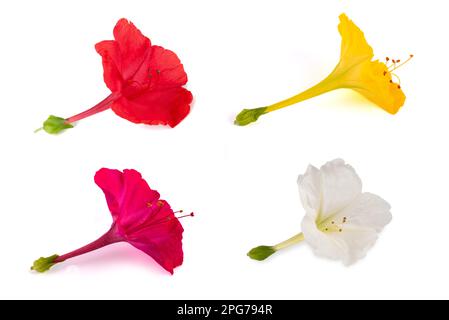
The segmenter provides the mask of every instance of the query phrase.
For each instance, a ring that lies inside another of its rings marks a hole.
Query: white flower
[[[302,229],[305,241],[311,246],[316,255],[338,260],[342,260],[344,264],[349,265],[364,257],[369,249],[374,245],[379,233],[391,220],[390,205],[384,200],[378,196],[370,193],[362,193],[362,182],[352,167],[347,165],[341,158],[327,163],[319,169],[309,166],[305,174],[298,177],[299,190],[302,203],[306,211],[306,215],[302,222]]]

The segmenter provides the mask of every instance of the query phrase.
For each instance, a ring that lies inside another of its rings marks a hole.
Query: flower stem
[[[72,123],[81,120],[85,118],[106,110],[110,108],[113,102],[119,98],[121,94],[115,93],[113,93],[93,107],[87,110],[73,116],[66,119],[65,119],[67,123]]]
[[[299,233],[291,238],[278,244],[274,246],[273,245],[273,249],[277,251],[285,248],[303,241],[305,239],[303,233]]]
[[[48,257],[40,257],[39,259],[35,260],[31,268],[31,270],[42,273],[47,271],[56,264],[77,256],[90,252],[111,244],[125,240],[117,233],[117,228],[115,224],[113,224],[108,232],[93,242],[76,250],[60,256],[56,254]]]
[[[78,249],[63,255],[57,257],[54,261],[54,263],[59,263],[71,258],[88,253],[89,252],[99,249],[103,247],[124,240],[116,233],[116,227],[113,225],[109,231],[99,238],[89,244]]]
[[[269,106],[265,110],[264,114],[281,109],[282,108],[304,101],[322,94],[331,91],[335,89],[334,87],[330,86],[329,87],[329,83],[326,79],[312,87],[294,96]]]
[[[331,74],[331,75],[319,83],[312,87],[306,90],[301,93],[287,99],[281,101],[272,105],[265,107],[250,109],[244,109],[237,115],[234,124],[241,126],[245,126],[253,122],[257,121],[259,117],[270,112],[275,111],[280,109],[314,97],[333,90],[337,88]]]

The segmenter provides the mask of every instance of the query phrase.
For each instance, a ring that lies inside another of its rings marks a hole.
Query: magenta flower
[[[193,213],[179,217],[176,217],[170,206],[165,200],[161,200],[158,192],[151,189],[140,173],[135,170],[127,170],[121,171],[102,168],[95,174],[95,182],[104,192],[109,209],[112,215],[113,221],[111,228],[105,234],[95,241],[79,249],[63,255],[53,255],[46,258],[42,257],[35,261],[31,269],[40,272],[44,272],[50,269],[53,265],[117,242],[127,242],[150,256],[167,271],[173,274],[173,270],[183,262],[182,238],[183,229],[179,221],[181,217],[193,216]]]

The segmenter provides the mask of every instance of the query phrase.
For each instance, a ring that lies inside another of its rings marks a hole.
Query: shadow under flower
[[[126,243],[116,243],[95,251],[73,258],[62,264],[57,264],[51,269],[54,273],[66,271],[75,267],[79,270],[96,272],[98,271],[124,267],[131,268],[147,269],[151,273],[156,273],[170,275],[162,268],[149,256]]]

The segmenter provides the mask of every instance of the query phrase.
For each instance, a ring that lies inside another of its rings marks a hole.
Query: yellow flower
[[[345,14],[341,14],[338,28],[342,38],[340,60],[336,67],[329,76],[319,83],[311,88],[297,95],[267,107],[252,109],[245,109],[236,116],[235,124],[243,126],[255,121],[262,115],[314,97],[330,91],[342,88],[352,89],[361,94],[374,103],[391,114],[396,114],[405,101],[405,96],[401,88],[400,84],[396,83],[392,78],[399,78],[392,72],[411,59],[413,55],[406,61],[400,64],[400,60],[391,60],[387,57],[387,64],[376,60],[372,61],[373,57],[373,51],[370,45],[366,41],[363,33]]]

